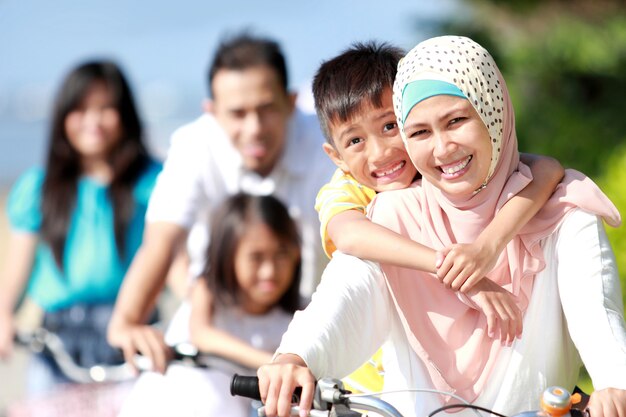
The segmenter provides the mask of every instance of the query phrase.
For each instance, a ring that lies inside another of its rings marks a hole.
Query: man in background
[[[173,261],[188,242],[189,276],[193,279],[203,266],[202,254],[208,242],[208,223],[212,210],[228,196],[241,191],[253,194],[273,194],[286,204],[299,226],[303,244],[303,269],[301,294],[306,301],[315,288],[327,260],[321,249],[318,216],[314,209],[315,198],[319,189],[332,175],[334,167],[321,149],[324,141],[316,116],[303,114],[295,108],[296,96],[288,91],[288,80],[285,60],[278,44],[274,41],[243,34],[226,40],[218,47],[208,74],[210,98],[204,104],[204,115],[174,132],[166,160],[150,200],[146,220],[144,240],[124,280],[108,330],[109,343],[123,349],[126,360],[132,363],[136,352],[151,358],[155,371],[163,371],[166,367],[168,347],[161,332],[144,324],[155,305]],[[171,323],[186,333],[188,321],[181,319]]]

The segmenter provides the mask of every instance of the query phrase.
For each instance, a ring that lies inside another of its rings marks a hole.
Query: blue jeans
[[[43,327],[59,336],[63,343],[65,349],[77,365],[84,367],[90,367],[96,365],[111,365],[123,363],[124,359],[122,353],[119,349],[111,347],[106,340],[107,327],[113,310],[113,304],[103,304],[91,305],[79,304],[66,309],[46,313],[43,322]]]

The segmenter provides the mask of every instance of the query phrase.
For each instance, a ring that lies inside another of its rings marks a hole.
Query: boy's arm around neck
[[[492,221],[479,236],[477,241],[488,242],[493,242],[497,250],[496,258],[506,245],[536,214],[548,200],[564,176],[564,169],[556,159],[544,156],[525,154],[521,154],[521,160],[530,167],[534,179],[522,190],[508,201],[496,215]]]
[[[449,285],[454,289],[466,292],[470,289],[493,268],[500,254],[508,243],[546,203],[564,176],[564,170],[560,163],[553,158],[542,156],[522,154],[520,159],[530,167],[534,179],[522,190],[508,201],[496,215],[487,227],[483,230],[474,243],[467,245],[458,245],[450,251],[448,247],[444,253],[446,258],[439,272],[450,269],[449,263],[454,259],[459,260],[459,252],[463,249],[466,253],[473,253],[471,262],[482,266],[478,268],[473,268],[474,273],[466,274],[460,280],[458,275],[453,283],[447,276],[444,280],[444,284]]]
[[[344,253],[364,259],[434,273],[436,269],[436,252],[432,249],[396,233],[380,225],[373,223],[361,212],[357,210],[347,210],[337,214],[328,222],[327,233],[334,243],[338,250]]]

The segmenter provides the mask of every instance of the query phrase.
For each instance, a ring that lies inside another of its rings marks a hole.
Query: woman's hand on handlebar
[[[594,391],[591,395],[587,408],[591,417],[626,417],[626,390],[624,390],[613,388],[608,388]]]
[[[150,360],[152,366],[151,370],[160,373],[164,373],[168,363],[171,359],[173,355],[172,350],[165,342],[163,333],[158,329],[149,325],[142,325],[127,324],[125,325],[118,325],[109,329],[109,343],[113,346],[120,348],[122,351],[125,359],[136,371],[140,370],[136,361],[136,355],[138,354]]]
[[[296,387],[300,386],[302,389],[299,406],[301,416],[307,416],[311,409],[316,382],[315,378],[303,360],[299,356],[291,354],[283,354],[278,356],[274,359],[273,363],[261,366],[257,371],[257,375],[259,379],[259,390],[261,398],[265,406],[266,417],[285,416],[290,415],[292,395]]]

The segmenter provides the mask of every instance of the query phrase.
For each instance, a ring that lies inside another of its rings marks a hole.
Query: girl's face
[[[83,100],[78,106],[67,114],[64,126],[67,137],[72,147],[84,158],[92,160],[106,160],[108,154],[122,138],[123,130],[119,114],[113,103],[113,98],[105,83],[96,81],[88,90]]]
[[[471,196],[485,181],[490,165],[492,148],[489,133],[481,118],[468,100],[459,97],[447,95],[439,95],[424,100],[414,106],[407,117],[404,126],[407,142],[407,150],[414,164],[423,177],[446,193],[452,196]]]
[[[244,310],[252,314],[263,314],[270,310],[280,299],[291,285],[299,256],[296,248],[280,240],[266,224],[260,222],[256,222],[246,227],[245,232],[241,239],[235,252],[235,274],[239,286],[240,296]]]

